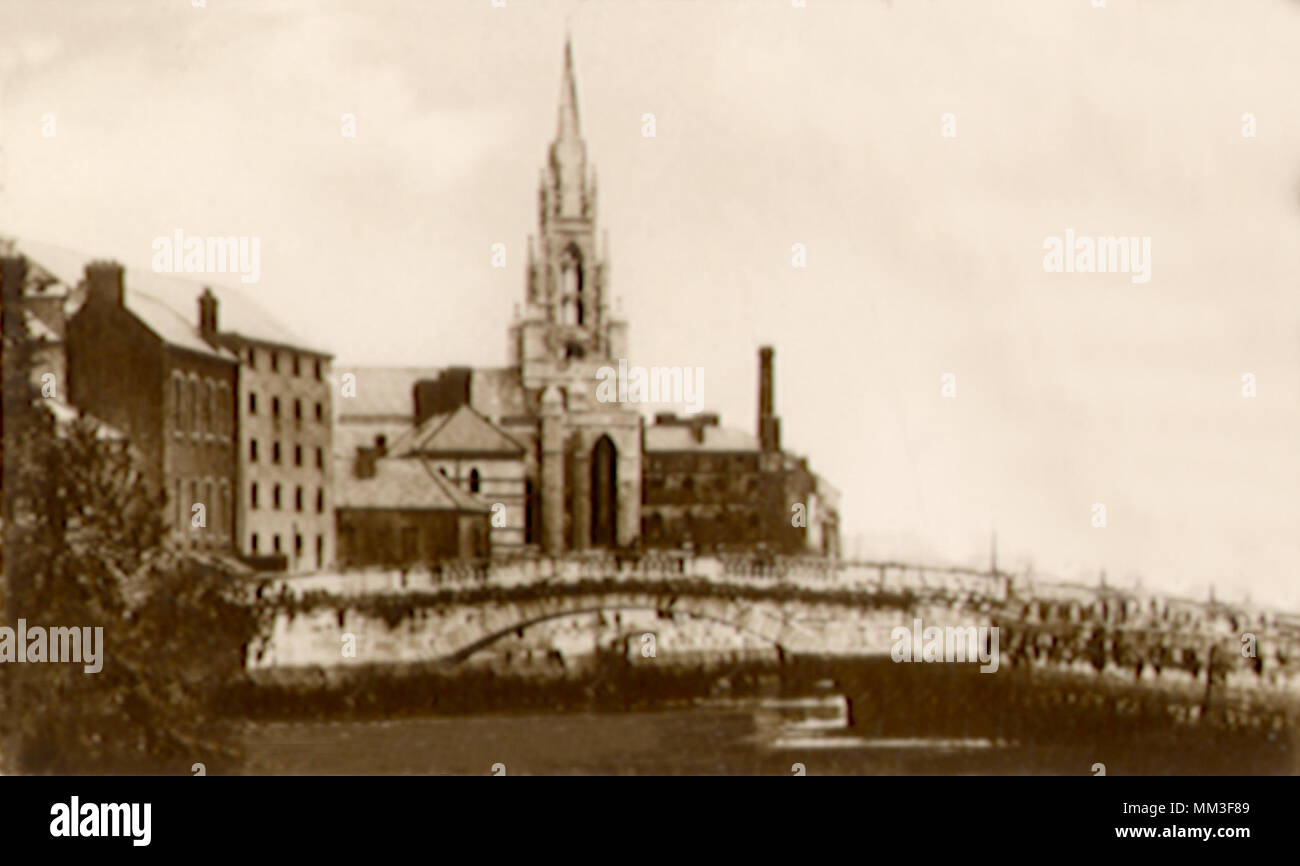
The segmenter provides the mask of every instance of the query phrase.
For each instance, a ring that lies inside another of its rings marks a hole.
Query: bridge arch
[[[620,611],[654,611],[662,618],[672,619],[681,616],[699,620],[720,623],[741,633],[756,637],[776,650],[779,658],[783,661],[792,654],[776,635],[768,634],[727,617],[696,609],[691,606],[669,606],[649,601],[620,601],[618,602],[596,603],[570,608],[548,611],[520,620],[509,626],[496,628],[489,633],[450,654],[445,660],[456,665],[463,662],[479,651],[513,634],[522,632],[534,626],[557,619],[596,613],[612,613]]]

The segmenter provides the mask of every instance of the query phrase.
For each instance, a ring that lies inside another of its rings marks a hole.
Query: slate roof
[[[352,460],[345,458],[336,458],[335,487],[335,508],[359,508],[437,510],[488,512],[491,507],[478,497],[461,490],[421,458],[401,458],[387,457],[375,461],[375,477],[365,479],[354,477]]]
[[[204,281],[204,275],[180,276],[155,272],[147,268],[124,266],[125,305],[151,330],[169,343],[212,355],[229,356],[230,352],[215,349],[200,338],[198,330],[198,297],[207,286],[218,299],[218,328],[221,333],[237,335],[254,341],[286,346],[323,355],[330,354],[300,337],[277,321],[249,297],[248,291],[267,291],[259,286],[241,290]],[[44,280],[52,278],[66,287],[79,288],[84,283],[85,265],[97,258],[49,244],[17,239],[16,252],[25,255]]]
[[[389,453],[398,456],[413,454],[468,453],[499,454],[506,456],[523,456],[523,446],[468,405],[463,405],[452,411],[430,417],[417,427],[410,430],[389,446]]]
[[[442,373],[442,368],[426,367],[367,367],[336,364],[334,370],[336,377],[350,373],[356,376],[356,397],[341,397],[336,403],[340,418],[361,418],[381,416],[414,419],[414,385],[420,379],[436,379]]]

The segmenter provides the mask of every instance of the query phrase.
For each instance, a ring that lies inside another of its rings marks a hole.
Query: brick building
[[[234,547],[234,493],[238,489],[237,440],[234,401],[238,385],[238,358],[153,295],[127,288],[122,265],[112,262],[93,262],[85,266],[85,301],[67,324],[67,355],[69,402],[124,432],[137,450],[145,479],[168,496],[166,519],[178,541],[190,547],[231,551]]]

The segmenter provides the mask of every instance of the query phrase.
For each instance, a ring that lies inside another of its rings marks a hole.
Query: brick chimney
[[[759,350],[759,380],[758,435],[762,452],[780,451],[780,419],[774,414],[773,347],[765,346]]]
[[[205,287],[202,294],[198,297],[199,323],[200,334],[209,342],[214,342],[218,329],[218,300],[209,287]]]
[[[88,295],[90,299],[99,298],[101,302],[105,302],[121,306],[124,301],[123,265],[113,261],[96,260],[87,264],[85,270],[88,287]]]

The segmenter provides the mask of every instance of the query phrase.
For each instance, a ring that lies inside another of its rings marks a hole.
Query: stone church
[[[635,404],[597,401],[598,371],[627,358],[627,323],[611,309],[606,244],[598,241],[597,192],[580,126],[572,49],[566,44],[557,125],[538,188],[538,234],[530,239],[523,301],[509,327],[509,363],[504,368],[337,368],[354,376],[356,394],[339,399],[336,429],[340,565],[365,564],[360,541],[351,544],[352,500],[366,503],[368,521],[383,507],[398,521],[412,512],[410,487],[394,485],[386,503],[373,489],[387,461],[420,461],[440,486],[449,483],[491,515],[490,544],[493,554],[530,551],[552,554],[598,548],[629,548],[660,547],[758,546],[778,551],[835,555],[838,547],[837,493],[796,458],[779,451],[779,424],[772,410],[771,349],[763,350],[758,436],[717,427],[717,415],[661,416],[650,426]],[[436,554],[415,546],[413,556]]]

